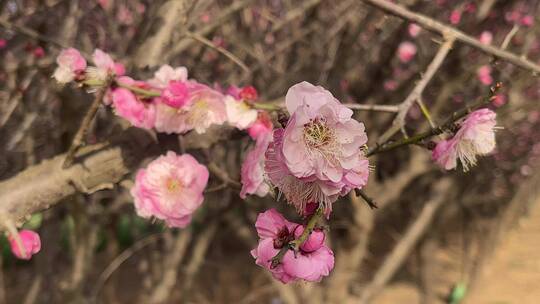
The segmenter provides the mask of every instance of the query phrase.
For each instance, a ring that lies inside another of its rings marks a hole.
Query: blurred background
[[[130,174],[113,188],[90,195],[74,194],[48,210],[33,215],[24,226],[40,232],[43,250],[29,262],[14,259],[4,236],[1,241],[0,303],[361,303],[362,295],[372,294],[370,303],[537,303],[540,296],[540,177],[540,81],[536,75],[457,42],[421,96],[436,123],[442,123],[450,113],[489,94],[490,86],[499,81],[504,86],[491,105],[498,113],[497,150],[484,158],[469,172],[443,172],[430,161],[430,152],[418,147],[405,147],[370,158],[374,168],[365,191],[379,203],[379,209],[372,210],[355,194],[338,200],[329,223],[329,242],[337,257],[334,272],[320,283],[282,284],[272,279],[266,270],[256,266],[249,252],[258,240],[253,226],[258,213],[273,206],[295,220],[294,209],[269,197],[241,200],[236,189],[221,189],[205,194],[205,203],[188,229],[173,230],[136,216],[129,191],[134,177]],[[443,38],[357,0],[246,0],[228,1],[192,0],[178,1],[100,0],[1,0],[0,13],[0,180],[8,180],[23,170],[66,151],[93,96],[73,86],[59,87],[51,77],[60,48],[70,45],[88,53],[99,47],[127,66],[127,75],[146,80],[162,64],[188,67],[190,77],[211,85],[254,85],[263,100],[281,99],[291,85],[304,80],[324,86],[344,103],[397,105],[407,97],[439,48]],[[401,0],[394,2],[455,27],[487,44],[499,46],[508,38],[507,50],[540,63],[540,0],[509,1]],[[193,154],[204,154],[238,181],[240,164],[250,143],[247,137],[221,131],[201,136],[158,136],[162,148],[180,139]],[[121,133],[128,125],[104,107],[100,109],[86,142],[101,143]],[[393,121],[393,113],[357,111],[356,118],[365,123],[371,146]],[[413,134],[430,128],[416,104],[408,111],[406,133]]]

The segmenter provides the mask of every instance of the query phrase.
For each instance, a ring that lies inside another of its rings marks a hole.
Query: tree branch
[[[411,11],[402,6],[393,3],[387,0],[362,0],[362,1],[370,4],[391,14],[406,20],[414,22],[423,27],[429,30],[445,36],[450,35],[456,38],[456,40],[460,41],[470,46],[516,65],[520,67],[533,72],[536,74],[540,72],[540,66],[532,62],[527,59],[497,47],[490,45],[483,44],[478,40],[466,34],[459,30],[428,17]]]

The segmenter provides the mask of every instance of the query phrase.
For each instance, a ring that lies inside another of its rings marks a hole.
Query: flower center
[[[333,142],[334,136],[334,132],[326,124],[324,120],[316,119],[304,125],[304,129],[303,131],[305,143],[311,148],[318,148],[329,145]]]
[[[169,193],[174,194],[172,193],[177,193],[181,191],[183,185],[182,184],[178,179],[173,178],[169,178],[166,182],[166,187]]]
[[[284,226],[278,231],[277,236],[273,241],[273,245],[275,249],[279,249],[286,245],[287,244],[292,240],[292,236],[287,227],[285,226]]]

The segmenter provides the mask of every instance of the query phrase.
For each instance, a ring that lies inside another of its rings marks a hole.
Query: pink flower
[[[465,171],[476,164],[477,156],[487,154],[494,150],[496,144],[494,131],[496,123],[496,113],[488,109],[480,109],[471,113],[460,123],[460,127],[453,138],[439,142],[433,152],[432,155],[433,160],[446,170],[454,169],[457,165],[457,159],[459,159]]]
[[[488,65],[483,65],[478,69],[477,74],[478,78],[482,84],[486,85],[490,85],[493,83],[493,79],[491,75],[491,67]]]
[[[413,59],[417,52],[417,48],[416,48],[415,44],[414,44],[410,42],[406,41],[401,43],[398,47],[398,58],[399,58],[401,62],[406,63],[410,62]]]
[[[410,23],[408,27],[408,32],[411,37],[417,37],[421,31],[421,27],[415,23]]]
[[[144,169],[140,169],[137,173],[135,185],[131,190],[131,194],[134,198],[134,202],[137,214],[142,217],[148,218],[152,216],[165,221],[168,226],[184,228],[191,222],[192,215],[203,202],[203,193],[208,181],[209,173],[206,167],[197,162],[197,160],[187,153],[179,156],[170,150],[165,156],[161,156],[154,160]]]
[[[449,19],[451,24],[456,25],[461,21],[461,11],[457,10],[453,10],[450,15]]]
[[[331,204],[354,188],[362,188],[366,184],[369,173],[368,160],[363,156],[362,147],[367,143],[367,136],[364,130],[364,125],[353,119],[351,110],[341,104],[325,88],[313,86],[305,81],[290,88],[286,96],[286,105],[291,117],[285,129],[274,130],[274,141],[269,147],[266,154],[265,170],[270,180],[285,196],[289,203],[293,204],[300,214],[305,214],[305,205],[312,202],[323,204],[327,218],[332,210]]]
[[[497,108],[502,106],[507,103],[507,96],[503,94],[498,94],[494,97],[496,98],[493,98],[492,103]]]
[[[247,101],[254,101],[258,99],[258,93],[256,89],[252,86],[246,86],[241,89],[239,93],[240,98]]]
[[[224,97],[221,93],[206,86],[192,81],[186,82],[188,88],[189,96],[185,105],[178,109],[169,106],[163,102],[157,102],[156,123],[155,129],[159,132],[182,134],[193,129],[200,134],[204,133],[212,124],[222,124],[227,120],[227,115],[225,105],[223,101]]]
[[[256,121],[258,114],[257,110],[252,108],[242,100],[237,100],[230,96],[225,96],[224,100],[226,109],[228,123],[233,126],[239,129],[239,130],[243,130],[249,127]]]
[[[493,38],[493,34],[489,31],[483,31],[480,36],[479,39],[479,41],[483,44],[484,44],[488,45],[492,43]]]
[[[111,92],[112,104],[117,115],[129,121],[133,126],[141,128],[149,129],[153,128],[155,124],[156,112],[154,104],[150,103],[146,103],[138,99],[130,90],[123,88],[116,88]]]
[[[7,40],[3,39],[0,39],[0,49],[2,49],[6,47],[7,45]]]
[[[162,97],[163,102],[167,105],[174,108],[180,108],[188,102],[189,94],[189,90],[187,84],[181,81],[170,81],[167,87],[163,90]]]
[[[283,283],[289,283],[300,279],[312,282],[319,282],[324,276],[328,276],[334,266],[334,254],[327,246],[321,245],[318,249],[311,252],[305,252],[302,250],[295,254],[292,250],[286,252],[280,264],[275,267],[271,267],[271,260],[279,251],[284,246],[294,238],[294,229],[299,225],[288,221],[275,209],[271,209],[259,215],[255,224],[259,237],[261,238],[257,247],[251,251],[252,256],[256,259],[256,264],[269,270],[275,278]]]
[[[258,115],[257,119],[248,129],[248,133],[252,139],[257,140],[258,140],[259,137],[264,136],[271,135],[273,127],[271,119],[268,113],[263,111],[262,111],[258,113]]]
[[[150,85],[160,88],[164,88],[168,86],[171,81],[183,81],[181,82],[187,81],[188,77],[188,72],[186,67],[180,67],[174,68],[168,65],[163,65],[156,71],[153,78],[148,81]]]
[[[54,72],[53,77],[60,83],[64,84],[72,81],[79,75],[83,73],[87,66],[86,61],[79,51],[73,48],[69,48],[61,51],[56,60],[58,66]]]
[[[108,54],[99,49],[95,49],[94,53],[92,55],[92,59],[96,67],[89,67],[87,70],[87,75],[88,79],[93,81],[100,82],[104,82],[109,75],[114,75],[121,76],[125,72],[125,68],[122,64],[116,63],[113,60]]]
[[[34,57],[39,58],[41,58],[45,56],[45,51],[42,47],[38,46],[39,47],[34,48],[32,52],[34,56]]]
[[[339,196],[345,195],[351,190],[355,188],[360,188],[366,185],[369,174],[369,165],[368,160],[364,157],[360,155],[360,162],[358,166],[349,171],[341,181],[337,183],[319,180],[313,177],[303,178],[299,178],[293,175],[288,168],[283,153],[283,138],[285,131],[284,129],[278,129],[274,131],[274,139],[267,150],[266,154],[265,171],[269,179],[279,190],[285,197],[288,203],[294,205],[298,213],[306,217],[309,213],[308,206],[323,204],[325,208],[325,214],[328,218],[332,210],[332,203],[336,201]]]
[[[31,260],[32,255],[36,254],[40,251],[41,247],[41,243],[39,235],[35,232],[30,230],[21,230],[18,234],[23,247],[22,251],[16,238],[11,235],[8,236],[8,238],[12,252],[17,258],[25,260]]]
[[[254,148],[248,152],[242,165],[241,170],[241,176],[242,188],[239,196],[244,200],[248,194],[254,194],[263,198],[269,191],[269,186],[264,179],[264,169],[265,153],[272,138],[272,134],[266,134],[268,135],[259,137]]]

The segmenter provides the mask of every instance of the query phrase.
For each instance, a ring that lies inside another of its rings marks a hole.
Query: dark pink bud
[[[308,253],[313,252],[319,249],[323,246],[325,239],[325,235],[323,230],[321,229],[314,229],[305,242],[301,245],[300,249],[305,252]],[[304,226],[300,225],[299,225],[295,228],[294,232],[295,238],[297,238],[301,236],[304,231]]]

